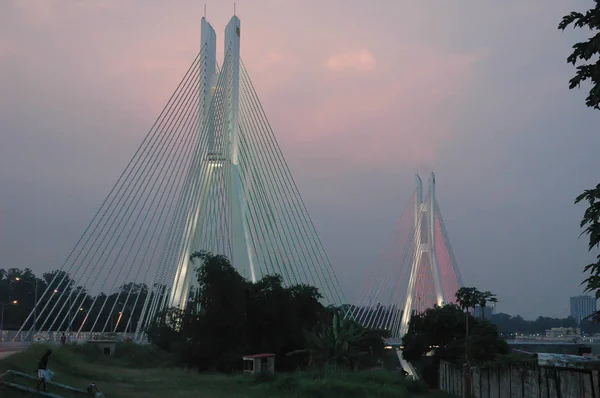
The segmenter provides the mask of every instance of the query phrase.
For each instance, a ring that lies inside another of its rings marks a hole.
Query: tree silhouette
[[[581,235],[585,235],[589,238],[588,245],[588,250],[591,251],[600,247],[600,184],[598,184],[595,189],[585,191],[576,198],[576,204],[584,201],[588,203],[588,207],[585,212],[580,225],[583,230]],[[584,272],[589,272],[590,274],[584,281],[586,292],[595,292],[596,299],[600,298],[600,253],[596,257],[597,261],[589,264],[584,268]],[[600,322],[600,310],[592,315],[591,319],[595,322]]]
[[[489,291],[479,292],[478,302],[477,304],[481,307],[482,313],[482,320],[485,320],[485,309],[488,303],[496,303],[499,301],[498,300],[495,294],[494,294]]]
[[[575,43],[572,52],[566,60],[573,65],[579,62],[585,62],[576,67],[577,73],[569,82],[570,89],[580,86],[582,82],[589,80],[592,86],[586,99],[586,106],[600,110],[600,0],[594,0],[595,5],[584,13],[575,12],[565,15],[557,28],[564,30],[571,25],[575,28],[588,28],[592,35],[587,41]],[[600,246],[600,183],[595,188],[587,190],[576,198],[575,203],[587,202],[588,206],[579,227],[583,229],[582,235],[587,235],[589,239],[588,250],[591,251]],[[596,262],[587,265],[583,270],[590,274],[583,282],[586,286],[586,292],[595,292],[596,298],[600,298],[600,254]],[[596,312],[591,318],[596,322],[600,322],[600,312]]]
[[[466,347],[468,341],[469,327],[469,309],[472,308],[474,309],[480,302],[482,296],[480,291],[474,287],[461,287],[455,294],[456,300],[460,307],[464,310],[465,314],[465,345]],[[468,364],[468,359],[467,348],[465,347],[465,359]]]
[[[594,0],[595,6],[584,13],[576,12],[572,12],[564,17],[557,28],[564,31],[568,26],[573,25],[574,28],[588,28],[592,33],[592,37],[584,42],[579,42],[573,45],[573,51],[566,60],[573,65],[579,62],[587,62],[576,67],[577,73],[569,82],[569,89],[580,87],[581,83],[589,80],[592,86],[586,99],[586,106],[600,110],[600,59],[589,62],[600,55],[600,1]]]

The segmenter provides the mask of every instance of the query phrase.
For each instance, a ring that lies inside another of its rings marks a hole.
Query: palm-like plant
[[[342,317],[336,311],[333,315],[330,323],[323,322],[313,331],[305,331],[305,349],[296,351],[289,354],[300,353],[309,353],[309,365],[330,365],[342,367],[353,367],[357,357],[367,354],[358,350],[358,343],[368,335],[368,331],[359,324],[354,321]]]
[[[481,307],[482,313],[482,319],[485,320],[485,309],[487,304],[490,303],[496,303],[499,301],[498,300],[495,294],[494,294],[489,291],[484,291],[486,292],[479,292],[478,297],[478,302],[477,304]]]
[[[469,319],[469,308],[475,308],[478,304],[481,308],[483,317],[484,317],[485,307],[488,302],[498,302],[496,295],[488,291],[482,292],[474,287],[462,287],[455,293],[456,300],[462,309],[465,310],[465,362],[469,368],[468,347]],[[467,386],[470,386],[470,372],[465,372],[465,381]]]

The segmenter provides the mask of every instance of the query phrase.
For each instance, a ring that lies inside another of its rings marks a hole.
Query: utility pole
[[[7,303],[2,302],[1,304],[0,302],[0,341],[4,341],[3,336],[4,328],[3,330],[4,314],[4,308],[6,304]],[[9,303],[15,305],[19,302],[16,300],[12,301]]]
[[[38,293],[38,281],[37,277],[34,277],[34,281],[33,283],[29,281],[21,279],[21,277],[16,277],[14,281],[28,283],[34,287],[34,309],[33,307],[34,317],[32,330],[33,332],[33,338],[35,342],[35,340],[37,321]]]

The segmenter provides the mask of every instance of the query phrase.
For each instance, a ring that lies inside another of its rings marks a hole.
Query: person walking
[[[48,370],[47,366],[49,358],[52,354],[52,350],[48,349],[46,353],[42,356],[38,363],[38,377],[40,380],[37,386],[37,391],[39,391],[41,386],[43,386],[43,391],[46,392],[46,382],[48,378]]]

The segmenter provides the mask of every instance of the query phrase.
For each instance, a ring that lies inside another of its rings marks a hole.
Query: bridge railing
[[[15,347],[20,348],[33,343],[59,344],[64,333],[67,343],[84,343],[90,340],[104,340],[127,341],[131,341],[135,338],[135,333],[116,333],[84,332],[79,333],[77,337],[75,332],[51,331],[38,333],[34,336],[30,334],[26,339],[22,339],[23,333],[17,338],[17,331],[3,331],[0,337],[0,348],[9,347]],[[148,340],[146,335],[138,336],[136,343],[146,344]]]

